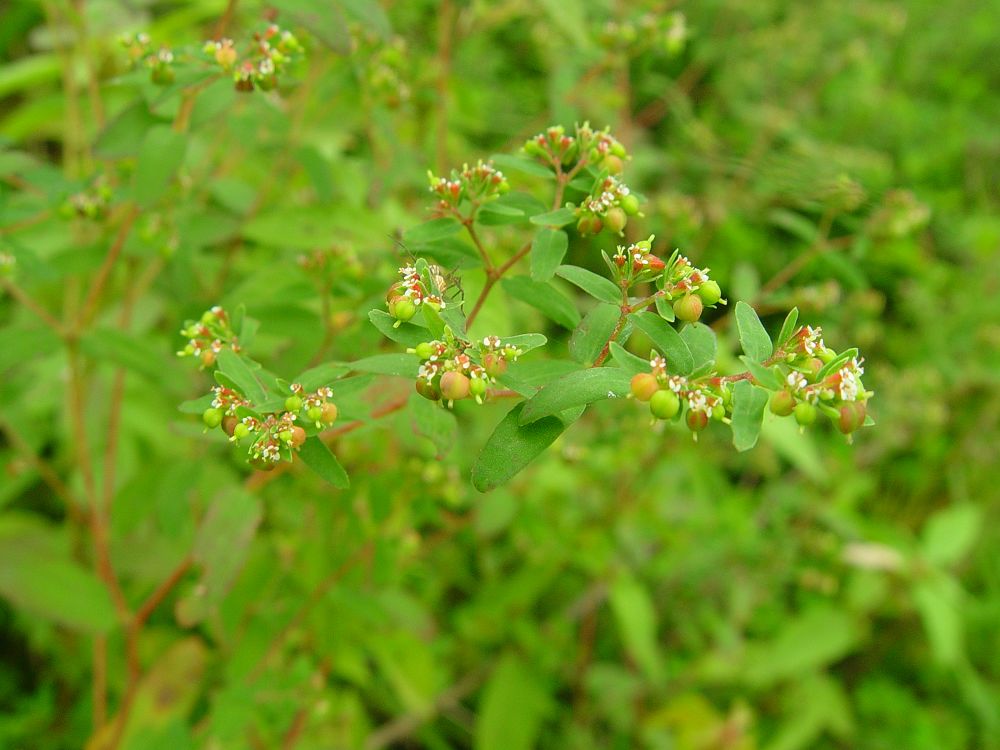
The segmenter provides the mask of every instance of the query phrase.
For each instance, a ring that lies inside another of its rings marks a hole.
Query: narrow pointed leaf
[[[686,342],[671,325],[655,314],[650,312],[633,314],[629,316],[636,327],[647,335],[656,347],[667,359],[668,370],[675,373],[685,375],[693,371],[694,360],[691,352]]]
[[[561,265],[556,270],[556,274],[570,282],[591,296],[603,302],[614,304],[620,304],[622,299],[622,292],[613,282],[606,278],[580,267],[571,265]]]
[[[749,305],[741,301],[736,303],[735,311],[740,343],[746,355],[757,362],[762,362],[772,355],[773,349],[771,341],[755,310]]]
[[[568,247],[568,238],[565,232],[543,226],[536,234],[532,242],[531,255],[531,278],[536,281],[546,281],[551,279],[562,262]]]
[[[320,438],[315,436],[307,439],[298,450],[298,455],[306,465],[321,477],[336,487],[342,489],[349,487],[349,480],[345,471],[331,451]]]

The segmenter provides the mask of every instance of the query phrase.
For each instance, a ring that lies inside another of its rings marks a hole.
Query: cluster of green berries
[[[444,341],[438,340],[422,343],[407,351],[418,356],[421,361],[415,386],[417,393],[430,400],[447,402],[449,406],[456,401],[471,397],[482,405],[489,385],[506,372],[510,361],[515,361],[522,351],[512,346],[504,344],[500,338],[495,336],[486,337],[475,345],[457,339],[446,326]]]
[[[353,24],[350,28],[353,59],[362,61],[361,69],[368,96],[391,108],[395,109],[411,98],[411,89],[405,79],[412,70],[412,60],[408,57],[406,39],[398,34],[387,40],[360,24]]]
[[[597,180],[589,196],[575,209],[577,218],[577,230],[582,236],[595,235],[604,229],[621,236],[630,216],[639,215],[640,201],[619,178],[613,175],[607,175]]]
[[[574,135],[568,135],[562,126],[552,126],[525,142],[522,151],[552,168],[564,170],[573,168],[583,162],[609,174],[621,174],[628,155],[624,145],[611,135],[608,128],[598,131],[593,130],[588,123],[576,126]]]
[[[726,304],[726,300],[722,299],[720,285],[709,277],[709,268],[696,268],[686,257],[675,252],[666,265],[662,278],[662,288],[660,293],[667,301],[671,301],[674,314],[678,320],[689,323],[698,321],[706,307],[713,307],[719,304]]]
[[[232,74],[236,90],[243,92],[249,92],[257,88],[263,91],[273,90],[277,85],[277,76],[281,73],[302,54],[303,48],[294,34],[271,23],[263,32],[255,33],[247,53],[242,60],[232,39],[223,39],[215,41],[207,41],[203,47],[203,53],[207,55],[226,73]]]
[[[240,352],[240,347],[237,337],[231,326],[229,317],[223,307],[215,306],[203,314],[199,321],[186,321],[185,326],[180,332],[181,336],[187,338],[188,342],[183,349],[177,352],[178,357],[195,357],[199,359],[200,365],[203,369],[214,365],[218,353],[224,348],[230,348],[235,352]]]
[[[861,378],[864,373],[863,360],[855,356],[839,355],[823,343],[821,329],[805,326],[794,332],[782,349],[785,354],[780,365],[787,370],[783,382],[784,387],[773,394],[769,404],[770,411],[779,416],[793,415],[798,424],[804,427],[813,424],[820,413],[827,415],[844,435],[849,435],[864,425],[867,415],[867,401],[874,393],[865,390]]]
[[[650,372],[636,374],[631,381],[631,396],[641,402],[648,403],[653,418],[657,420],[680,419],[682,415],[688,427],[694,435],[705,429],[711,420],[728,421],[732,406],[732,393],[728,385],[723,379],[716,377],[693,380],[679,375],[668,375],[666,358],[652,352],[650,356]]]
[[[479,203],[492,199],[509,191],[510,187],[503,173],[496,169],[491,162],[479,160],[473,167],[465,163],[461,170],[452,170],[450,177],[438,177],[428,171],[431,192],[439,198],[437,209],[443,213],[453,213],[463,201]]]
[[[109,212],[113,195],[113,191],[106,178],[102,176],[86,189],[71,195],[61,204],[58,210],[61,217],[65,219],[80,218],[96,220],[105,218]]]
[[[601,29],[598,35],[599,42],[607,49],[626,50],[634,55],[654,49],[659,49],[672,56],[680,54],[690,34],[683,13],[675,12],[668,14],[659,14],[647,13],[633,20],[619,21],[608,21]]]
[[[318,431],[332,424],[338,416],[337,406],[332,402],[333,390],[325,386],[307,394],[300,384],[292,384],[289,388],[290,394],[285,400],[283,410],[265,414],[255,411],[248,400],[236,390],[222,385],[214,387],[212,405],[201,416],[207,429],[221,428],[228,436],[231,442],[238,443],[250,438],[248,451],[251,465],[262,470],[271,470],[281,461],[291,461],[293,452],[302,446],[309,434],[299,423],[310,423]]]
[[[448,283],[444,275],[438,267],[429,265],[427,274],[423,274],[414,266],[408,265],[399,269],[402,279],[392,285],[386,295],[386,301],[389,314],[396,319],[395,327],[414,318],[421,305],[426,305],[437,312],[447,306],[442,295],[447,291]]]
[[[153,52],[150,37],[146,34],[141,32],[133,35],[125,35],[119,38],[120,44],[126,49],[130,66],[137,67],[141,65],[149,69],[152,82],[158,85],[169,85],[173,83],[176,77],[173,67],[174,59],[174,52],[165,46]]]

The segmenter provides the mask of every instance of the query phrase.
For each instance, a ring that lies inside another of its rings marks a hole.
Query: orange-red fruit
[[[415,389],[418,394],[429,400],[436,401],[441,398],[441,391],[435,384],[430,383],[423,379],[418,379],[415,383]]]
[[[631,394],[638,400],[642,402],[648,402],[659,389],[659,385],[655,376],[650,373],[639,373],[634,376],[631,381]]]
[[[233,436],[236,426],[239,422],[237,417],[231,415],[223,418],[221,425],[226,434],[231,437]]]
[[[448,400],[460,400],[469,396],[471,384],[468,377],[461,373],[454,371],[448,371],[441,376],[440,387],[442,397]]]
[[[775,415],[782,416],[787,416],[791,414],[795,407],[796,402],[794,396],[788,391],[783,390],[777,392],[771,397],[770,404],[770,409]]]
[[[487,374],[492,378],[497,378],[505,374],[508,368],[508,362],[503,356],[497,353],[491,352],[484,355],[483,360],[483,366]]]
[[[843,434],[847,435],[860,428],[864,423],[867,413],[865,404],[862,402],[849,402],[842,405],[839,410],[838,428]]]
[[[708,425],[709,419],[709,415],[702,411],[689,410],[686,419],[689,429],[695,432],[701,431]]]

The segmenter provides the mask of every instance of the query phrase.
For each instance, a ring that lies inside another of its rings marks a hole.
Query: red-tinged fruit
[[[676,317],[683,322],[693,323],[700,319],[703,309],[703,304],[702,300],[699,296],[692,294],[687,294],[682,297],[673,303],[673,310]]]
[[[638,400],[642,402],[648,402],[659,390],[659,384],[655,376],[650,373],[639,373],[632,377],[630,386],[632,395]]]
[[[463,374],[455,371],[448,371],[441,376],[440,387],[442,397],[450,401],[460,400],[469,396],[471,385],[469,378]]]

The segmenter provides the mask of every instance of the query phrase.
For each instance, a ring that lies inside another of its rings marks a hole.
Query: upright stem
[[[436,85],[437,89],[437,117],[435,139],[435,160],[438,172],[444,174],[448,165],[447,145],[448,125],[448,104],[452,66],[455,17],[455,8],[453,0],[442,0],[438,13],[439,20],[437,58],[438,73]]]

